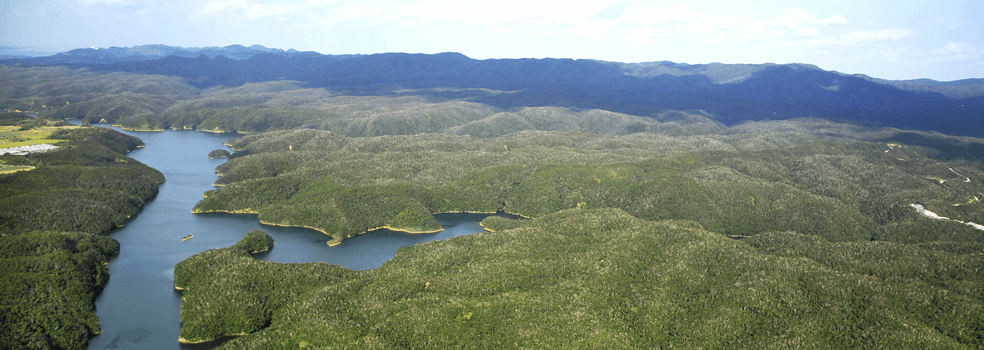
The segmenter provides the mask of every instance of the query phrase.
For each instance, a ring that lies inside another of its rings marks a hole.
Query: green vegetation
[[[0,149],[42,144],[57,144],[61,140],[54,140],[50,138],[52,133],[64,128],[74,128],[67,123],[41,119],[37,120],[31,118],[9,126],[0,126]]]
[[[317,228],[339,240],[383,225],[417,232],[437,227],[430,213],[453,211],[491,212],[501,210],[535,217],[570,208],[618,208],[645,220],[681,219],[694,221],[711,231],[729,235],[748,236],[771,231],[790,231],[823,236],[832,241],[886,240],[911,242],[946,241],[981,241],[984,235],[970,226],[924,218],[908,205],[922,202],[937,213],[961,221],[984,222],[984,210],[978,202],[954,206],[984,195],[981,164],[963,160],[942,161],[929,157],[926,149],[841,138],[822,138],[800,131],[770,132],[746,130],[727,134],[682,137],[645,133],[618,136],[563,132],[522,132],[491,138],[446,134],[349,138],[325,131],[301,130],[256,134],[228,141],[241,154],[217,168],[219,189],[207,192],[194,212],[257,212],[262,222]]]
[[[208,158],[211,159],[225,158],[229,156],[230,152],[226,150],[222,149],[215,149],[217,150],[210,151],[208,154]]]
[[[273,247],[273,239],[261,231],[253,231],[232,247],[201,252],[175,266],[174,272],[176,289],[182,290],[185,301],[182,308],[180,341],[194,343],[212,340],[223,335],[237,335],[253,332],[269,325],[275,311],[281,308],[295,296],[331,283],[339,282],[353,273],[340,267],[322,263],[292,264],[269,264],[253,259],[249,254],[253,252],[268,250]],[[298,280],[295,276],[304,276]]]
[[[0,166],[0,174],[13,173],[13,172],[24,171],[33,169],[33,167],[25,166]]]
[[[476,102],[476,91],[490,96],[511,95],[505,92],[478,89],[401,90],[379,96],[346,96],[321,88],[305,88],[301,82],[283,81],[252,83],[230,88],[218,87],[202,90],[173,77],[116,73],[95,73],[85,69],[70,69],[62,67],[23,67],[0,66],[0,79],[6,83],[0,87],[0,109],[36,111],[42,117],[66,119],[82,119],[84,123],[110,123],[131,130],[159,131],[167,129],[249,133],[302,128],[314,128],[353,137],[412,134],[451,131],[455,133],[485,137],[499,136],[523,130],[579,130],[600,133],[627,134],[642,132],[687,135],[720,131],[721,125],[704,112],[653,111],[650,118],[595,109],[585,110],[557,107],[525,107],[507,110]]]
[[[25,121],[33,119],[28,115],[22,113],[14,112],[0,112],[0,126],[6,126],[17,125]]]
[[[285,264],[256,261],[249,254],[273,248],[270,236],[255,230],[233,247],[199,253],[175,266],[175,287],[184,290],[181,339],[200,343],[225,335],[244,335],[225,344],[228,348],[761,348],[984,348],[982,266],[984,231],[961,222],[984,224],[983,140],[910,130],[870,129],[816,119],[752,122],[728,127],[720,123],[769,106],[737,105],[727,115],[660,109],[638,101],[652,98],[688,100],[684,95],[624,96],[608,101],[571,102],[569,97],[590,95],[549,90],[510,91],[454,87],[334,91],[291,80],[199,89],[178,78],[47,67],[0,66],[0,108],[143,130],[179,129],[249,134],[225,143],[236,151],[217,171],[219,189],[208,191],[192,212],[256,213],[263,223],[311,227],[334,237],[330,244],[383,226],[417,233],[441,229],[432,213],[458,211],[518,213],[533,220],[486,219],[487,232],[401,249],[393,260],[374,270],[355,272],[323,263]],[[49,138],[63,140],[59,152],[0,157],[5,165],[37,168],[0,176],[0,237],[39,230],[99,233],[120,225],[154,195],[163,177],[123,155],[140,141],[93,128],[54,130]],[[92,332],[30,324],[13,329],[43,329],[12,341],[33,346],[38,339],[83,339]],[[748,80],[755,67],[701,67],[715,83]],[[38,121],[4,113],[1,120],[26,133],[43,126]],[[950,220],[935,219],[916,212],[914,202]],[[659,70],[638,66],[634,76],[659,75]],[[801,112],[793,104],[777,111],[791,115]],[[48,321],[50,309],[28,308]],[[51,340],[43,346],[62,347],[65,341]],[[628,112],[572,108],[581,105]]]
[[[137,214],[145,203],[156,196],[158,188],[164,181],[163,176],[155,170],[125,156],[125,153],[143,144],[138,139],[103,128],[82,127],[70,129],[61,129],[48,136],[54,141],[61,141],[59,151],[29,154],[25,156],[3,155],[0,160],[7,164],[37,167],[31,171],[0,175],[0,235],[11,235],[39,230],[96,233],[103,233],[122,225],[131,217]]]
[[[104,264],[119,251],[119,244],[111,238],[84,233],[32,232],[24,234],[0,237],[0,280],[4,281],[0,296],[0,318],[4,326],[0,328],[0,349],[40,349],[44,348],[85,349],[89,338],[99,333],[100,329],[94,310],[95,298],[109,279],[108,271]]]
[[[285,264],[256,261],[235,247],[201,253],[177,265],[175,278],[186,291],[182,314],[182,338],[206,341],[222,334],[247,334],[223,344],[225,348],[631,348],[645,349],[675,347],[784,348],[978,348],[984,345],[984,326],[980,283],[981,251],[958,252],[927,245],[884,242],[833,243],[819,237],[787,233],[771,233],[736,241],[705,230],[694,222],[670,220],[654,222],[637,219],[618,209],[568,209],[531,220],[513,221],[513,227],[402,248],[392,260],[376,270],[355,272],[320,263]],[[788,252],[787,247],[805,247],[804,253]],[[868,271],[870,261],[881,265]]]
[[[245,334],[223,345],[229,348],[662,348],[673,347],[788,348],[981,348],[984,344],[982,267],[984,232],[971,226],[922,216],[909,205],[920,202],[939,215],[966,222],[983,222],[984,169],[979,161],[940,156],[940,150],[884,140],[898,136],[894,130],[870,130],[815,120],[752,123],[690,137],[647,132],[520,131],[471,135],[453,127],[443,133],[357,137],[316,130],[275,131],[228,140],[238,154],[217,168],[219,189],[207,192],[194,211],[252,212],[268,223],[313,227],[330,234],[337,241],[383,224],[399,228],[426,225],[434,212],[502,210],[534,217],[531,221],[488,217],[481,225],[490,231],[401,249],[393,260],[372,271],[338,271],[322,264],[295,265],[258,262],[244,254],[221,250],[186,260],[182,288],[217,291],[201,298],[186,294],[182,332],[184,338],[202,342],[224,334]],[[281,281],[259,283],[253,275],[265,276],[280,272]],[[248,312],[236,308],[237,300],[255,300]],[[947,143],[978,145],[980,140],[964,138]],[[215,303],[226,292],[237,296]],[[948,137],[919,134],[939,141]],[[288,289],[294,297],[281,299]]]
[[[242,240],[230,248],[249,253],[256,253],[268,251],[273,248],[274,241],[269,235],[259,230],[254,230],[246,235]]]
[[[109,278],[105,263],[119,251],[119,244],[109,237],[97,236],[123,224],[157,194],[158,187],[165,181],[162,174],[124,155],[142,144],[140,140],[108,129],[85,127],[60,127],[45,132],[48,136],[44,143],[59,143],[60,149],[43,153],[0,156],[2,163],[19,167],[34,167],[32,171],[0,174],[0,272],[4,287],[0,292],[0,318],[4,326],[0,333],[0,348],[11,349],[30,348],[85,349],[89,339],[100,331],[94,308],[95,299]]]

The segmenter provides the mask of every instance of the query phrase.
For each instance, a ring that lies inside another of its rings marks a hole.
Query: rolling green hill
[[[686,137],[649,133],[622,135],[553,131],[525,131],[492,138],[481,138],[453,133],[351,138],[324,131],[298,130],[250,135],[228,143],[239,153],[217,169],[219,189],[207,192],[194,212],[232,212],[257,213],[263,222],[316,228],[334,237],[334,242],[382,225],[419,232],[438,228],[430,213],[453,211],[510,212],[535,217],[574,207],[595,208],[614,207],[646,220],[679,219],[696,221],[712,232],[744,236],[773,231],[792,231],[823,236],[832,241],[884,240],[914,242],[935,241],[980,241],[984,235],[972,226],[926,218],[909,205],[919,202],[942,216],[969,222],[984,222],[984,209],[976,198],[984,197],[981,163],[958,159],[946,161],[929,157],[931,151],[917,146],[817,136],[806,131],[762,132],[776,126],[764,123],[725,133]]]
[[[645,221],[616,209],[568,209],[530,220],[521,220],[496,230],[401,249],[393,260],[374,270],[354,272],[323,263],[285,264],[256,261],[238,246],[204,252],[183,261],[175,269],[176,285],[184,290],[181,337],[187,341],[209,340],[223,334],[247,334],[225,343],[223,348],[600,348],[645,349],[679,347],[739,348],[979,348],[984,338],[980,276],[981,258],[979,243],[967,252],[952,251],[940,246],[884,242],[833,243],[816,236],[774,232],[738,241],[707,231],[693,221]]]

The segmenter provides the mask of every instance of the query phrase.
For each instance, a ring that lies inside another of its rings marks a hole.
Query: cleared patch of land
[[[65,140],[55,140],[47,138],[56,130],[61,129],[69,129],[80,128],[77,126],[44,126],[28,129],[30,130],[19,130],[20,126],[0,126],[0,149],[19,147],[42,144],[56,144]]]
[[[14,173],[14,172],[31,170],[35,168],[31,166],[6,166],[0,165],[0,174]]]
[[[57,148],[56,144],[66,141],[47,138],[58,129],[76,129],[80,127],[76,126],[54,126],[58,122],[49,121],[47,125],[41,125],[24,130],[22,126],[0,126],[0,155],[7,154],[18,154],[48,151]],[[34,166],[13,166],[5,164],[0,159],[0,174],[7,174],[22,171],[34,170]]]

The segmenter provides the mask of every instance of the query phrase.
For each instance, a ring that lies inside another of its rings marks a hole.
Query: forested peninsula
[[[0,174],[0,267],[0,280],[4,281],[0,296],[0,319],[4,325],[0,330],[0,348],[11,349],[31,348],[85,349],[89,339],[101,331],[95,313],[95,299],[110,278],[105,263],[119,251],[119,245],[114,239],[102,235],[139,213],[144,204],[155,197],[164,178],[161,173],[126,156],[127,152],[144,145],[140,140],[105,128],[71,126],[65,123],[30,119],[22,120],[27,129],[50,133],[44,141],[57,144],[58,150],[24,155],[4,154],[0,158],[4,164],[31,167],[29,171]]]

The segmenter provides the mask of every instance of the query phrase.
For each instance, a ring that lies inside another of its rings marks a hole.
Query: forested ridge
[[[947,134],[984,137],[976,122],[984,107],[979,81],[929,84],[918,82],[888,82],[868,77],[850,76],[801,64],[771,65],[689,65],[666,62],[638,64],[562,59],[473,60],[460,54],[413,55],[393,53],[342,58],[259,54],[240,62],[223,57],[168,57],[157,60],[66,67],[19,65],[2,65],[0,76],[9,86],[0,87],[0,108],[37,111],[45,116],[111,123],[138,130],[188,129],[251,132],[307,126],[338,132],[352,126],[356,116],[396,123],[386,111],[371,106],[376,103],[410,95],[433,102],[470,102],[503,112],[523,107],[558,107],[588,110],[598,109],[655,120],[666,111],[702,111],[714,122],[731,126],[746,121],[813,117],[868,126],[940,131]],[[473,121],[468,114],[454,112],[423,124],[418,119],[395,130],[375,130],[378,134],[432,132],[435,126],[449,127]],[[357,100],[377,96],[373,104],[357,103],[355,107],[371,113],[343,113],[348,124],[324,123],[352,104],[339,96]]]
[[[127,152],[144,145],[140,140],[105,128],[85,127],[70,127],[57,130],[48,137],[52,142],[59,141],[57,150],[25,155],[2,155],[0,159],[5,164],[32,166],[31,170],[0,175],[0,273],[4,282],[0,295],[0,319],[4,325],[0,331],[0,349],[85,349],[90,337],[101,332],[95,313],[95,299],[110,278],[105,263],[120,250],[119,245],[114,239],[101,235],[121,225],[138,213],[146,202],[154,198],[164,178],[161,173],[126,156]],[[22,123],[36,123],[33,119]]]

